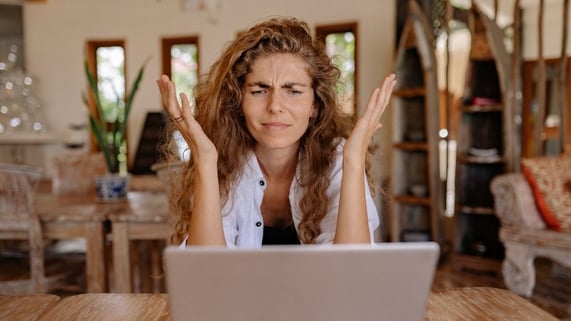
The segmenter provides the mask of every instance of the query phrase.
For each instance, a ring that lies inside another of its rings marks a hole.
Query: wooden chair
[[[78,152],[70,152],[55,156],[51,159],[52,193],[59,195],[96,195],[95,177],[106,174],[107,170],[104,158],[102,153],[94,153],[82,151]]]
[[[23,165],[7,164],[0,164],[0,239],[7,240],[29,240],[30,279],[24,280],[9,280],[0,282],[0,294],[31,293],[44,293],[48,290],[45,276],[44,257],[44,249],[41,225],[35,210],[35,203],[36,191],[42,176],[42,169]]]

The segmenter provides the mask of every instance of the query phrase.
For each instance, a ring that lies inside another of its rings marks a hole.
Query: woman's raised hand
[[[396,75],[391,74],[385,78],[381,86],[374,89],[369,99],[366,109],[356,123],[354,128],[345,145],[344,150],[344,161],[356,160],[354,165],[363,165],[366,158],[367,149],[371,139],[376,130],[382,127],[380,119],[388,104],[393,89],[396,83]]]
[[[179,131],[189,146],[195,164],[216,164],[218,155],[215,146],[205,133],[193,116],[188,97],[185,93],[180,93],[181,103],[180,105],[176,98],[176,91],[174,83],[166,75],[162,75],[160,79],[156,81],[160,91],[163,107],[167,111],[175,126]]]

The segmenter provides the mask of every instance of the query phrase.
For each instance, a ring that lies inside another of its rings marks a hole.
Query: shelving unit
[[[439,134],[439,115],[436,61],[434,53],[432,30],[424,14],[415,1],[410,0],[408,4],[408,13],[399,42],[396,58],[397,87],[393,93],[393,126],[392,199],[390,229],[391,242],[430,240],[440,242],[440,218],[443,208],[442,186],[439,173],[439,154],[438,150]]]
[[[503,256],[504,249],[498,237],[499,221],[495,214],[493,199],[489,186],[491,181],[495,176],[512,170],[513,166],[510,152],[512,144],[511,132],[505,129],[509,118],[506,114],[507,73],[509,61],[500,28],[474,5],[469,13],[469,27],[472,37],[472,42],[467,73],[463,104],[459,112],[456,169],[455,243],[455,265],[460,269],[471,269],[498,272]]]

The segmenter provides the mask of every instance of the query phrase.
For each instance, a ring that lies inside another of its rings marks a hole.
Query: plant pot
[[[127,194],[129,190],[130,175],[108,174],[109,175],[99,176],[95,178],[96,182],[96,187],[97,197],[99,201],[106,202],[112,202],[123,201],[127,199]]]

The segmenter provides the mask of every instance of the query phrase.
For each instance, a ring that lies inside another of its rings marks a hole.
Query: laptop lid
[[[436,266],[439,250],[438,244],[431,242],[381,243],[373,245],[319,245],[267,246],[260,249],[232,249],[209,247],[168,247],[165,251],[167,286],[172,321],[318,321],[322,320],[335,321],[423,320],[424,313]]]

